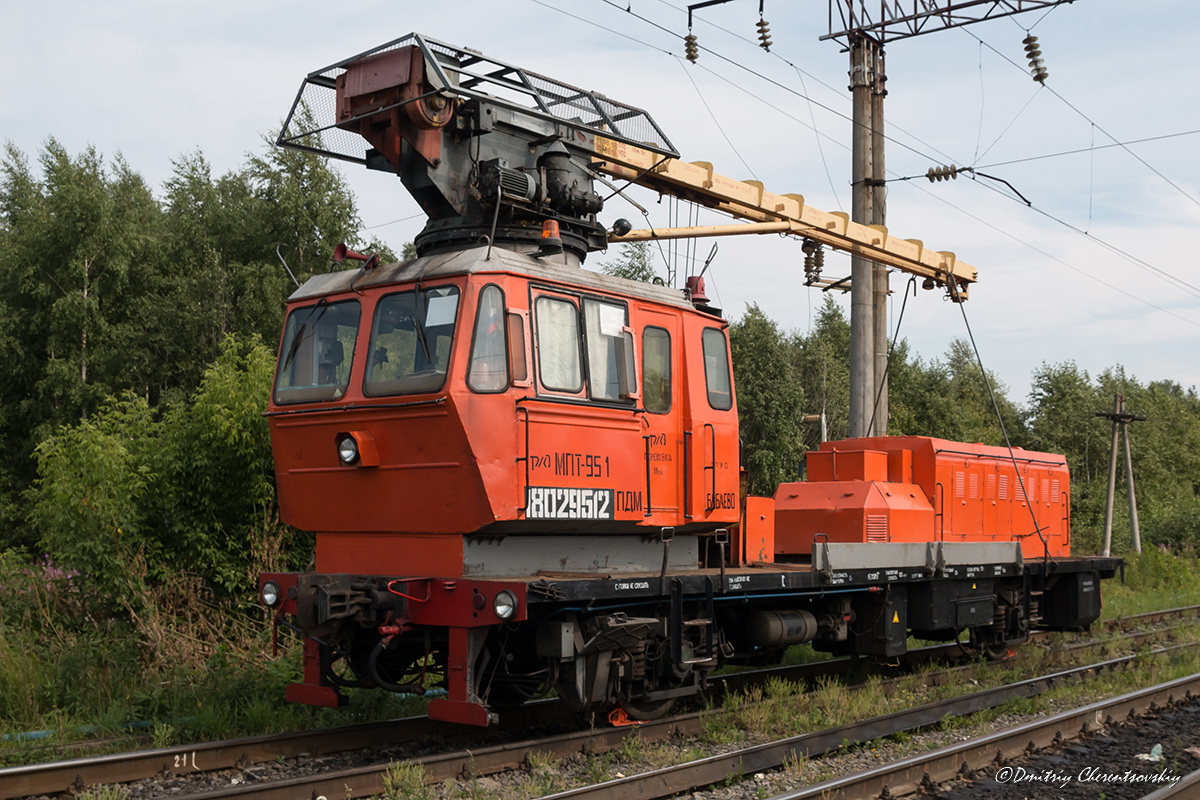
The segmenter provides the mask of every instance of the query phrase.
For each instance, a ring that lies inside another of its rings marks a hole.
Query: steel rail
[[[317,755],[342,749],[352,749],[408,741],[428,728],[428,718],[414,717],[385,722],[365,724],[336,729],[338,747],[330,749],[329,745],[332,729],[283,734],[109,755],[0,769],[0,797],[5,799],[54,794],[98,784],[123,783],[159,776],[172,777],[310,753]]]
[[[1166,785],[1144,796],[1141,800],[1171,800],[1175,798],[1194,798],[1200,795],[1200,770],[1196,770],[1172,784]]]
[[[543,800],[586,798],[593,800],[653,800],[720,782],[732,776],[779,768],[792,759],[818,757],[843,747],[848,743],[860,743],[931,725],[949,716],[960,716],[996,707],[1013,699],[1035,697],[1069,680],[1086,678],[1102,671],[1123,668],[1142,658],[1199,645],[1188,643],[1080,667],[876,717],[863,721],[754,746],[686,763],[546,796]],[[908,784],[901,781],[874,780],[858,785],[844,779],[848,788],[843,793],[837,781],[829,781],[795,795],[796,799],[814,797],[831,800],[836,797],[856,798],[880,796],[885,787],[894,794],[905,794]],[[1189,678],[1188,688],[1200,691],[1199,674]],[[1103,701],[1087,708],[1098,708],[1118,701]],[[956,775],[960,765],[956,765],[945,780]],[[794,795],[781,795],[777,800],[792,799]],[[1032,739],[1021,739],[1020,750]],[[1027,725],[1014,730],[1033,730]]]
[[[388,721],[198,744],[181,745],[153,750],[111,754],[0,769],[0,800],[52,794],[99,784],[125,783],[155,777],[177,777],[309,754],[322,755],[350,750],[397,745],[429,738],[479,735],[477,730],[431,721],[425,715]],[[865,659],[832,659],[805,664],[745,671],[710,678],[709,694],[734,691],[763,681],[768,677],[780,677],[795,681],[808,681],[869,664]],[[502,726],[515,728],[564,720],[569,716],[556,701],[541,701],[504,712]],[[954,654],[956,645],[939,645],[910,651],[902,662],[908,666],[923,665]]]
[[[1128,665],[1155,652],[1114,659],[875,718],[863,722],[796,737],[666,769],[552,795],[553,798],[588,797],[628,800],[663,797],[680,791],[721,781],[729,775],[777,767],[799,752],[813,757],[842,747],[849,741],[869,740],[932,724],[950,715],[962,715],[993,707],[1016,697],[1033,697],[1072,677],[1080,678]],[[578,753],[598,753],[617,749],[629,734],[648,742],[701,733],[704,725],[716,712],[704,711],[630,728],[601,728],[483,748],[411,759],[405,763],[421,765],[428,785],[522,768],[530,751],[561,759]],[[383,792],[388,763],[300,777],[259,785],[250,784],[191,794],[173,793],[173,800],[293,800],[298,797],[366,797]],[[1194,646],[1188,644],[1158,651]]]
[[[1200,672],[1189,676],[1068,711],[1043,720],[1036,721],[854,775],[777,795],[770,800],[796,800],[874,797],[888,792],[895,796],[910,793],[921,787],[934,785],[960,777],[968,777],[998,761],[1006,761],[1059,742],[1076,738],[1083,733],[1097,731],[1119,719],[1139,715],[1156,708],[1195,698],[1200,691]],[[1195,796],[1186,793],[1177,796]]]
[[[307,754],[321,755],[358,749],[402,744],[435,736],[448,738],[478,733],[450,725],[434,723],[422,716],[333,728],[115,754],[0,769],[0,800],[59,793],[92,785],[122,783],[157,777],[183,777],[195,773],[248,765]],[[709,694],[729,693],[774,677],[797,681],[812,681],[819,677],[871,664],[867,659],[842,658],[791,666],[746,671],[710,678]],[[563,719],[567,716],[553,700],[529,704],[505,713],[501,720],[507,728]],[[1106,621],[1105,627],[1111,630],[1125,625],[1165,620],[1197,614],[1200,606],[1188,606]],[[962,653],[959,645],[953,643],[910,650],[899,661],[907,666],[921,665]],[[684,715],[659,724],[687,726],[692,715]],[[1093,640],[1069,646],[1074,649],[1097,645]]]

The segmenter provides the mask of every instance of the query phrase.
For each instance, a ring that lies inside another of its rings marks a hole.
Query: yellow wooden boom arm
[[[593,167],[602,173],[710,207],[751,222],[726,225],[628,231],[625,235],[609,235],[609,242],[622,242],[744,234],[791,233],[942,284],[953,282],[960,300],[966,298],[968,286],[977,280],[977,268],[956,258],[953,252],[928,250],[920,240],[891,237],[886,227],[853,223],[845,213],[823,211],[805,204],[804,196],[794,194],[780,195],[767,191],[759,181],[739,181],[716,173],[708,162],[686,162],[596,135]]]

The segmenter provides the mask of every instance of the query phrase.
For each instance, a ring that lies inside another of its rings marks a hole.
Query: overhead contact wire
[[[697,45],[700,49],[723,61],[756,77],[786,92],[809,102],[854,125],[861,125],[850,116],[798,91],[792,87],[778,81],[705,46]],[[674,38],[682,40],[682,36],[652,20],[635,12],[629,7],[624,7],[612,0],[601,0],[602,2],[634,17]],[[885,133],[884,139],[927,160],[937,160],[935,157],[921,151],[916,148]],[[934,152],[944,159],[948,157],[934,148]],[[895,126],[894,130],[900,130],[907,135],[912,135]],[[928,142],[920,142],[927,147],[933,147]],[[540,3],[542,0],[533,0]]]
[[[893,336],[889,345],[883,378],[880,382],[875,398],[872,410],[872,415],[867,430],[873,430],[881,399],[888,380],[896,345],[904,316],[910,289],[915,298],[917,290],[915,275],[908,279],[904,293],[904,300],[896,324]]]
[[[988,394],[999,427],[1015,471],[1022,498],[1028,499],[1028,491],[1009,436],[991,382],[983,363],[981,355],[968,320],[965,304],[957,295],[958,290],[956,284],[952,281],[947,284],[950,292],[959,307],[967,334],[981,372],[981,377]],[[1045,554],[1049,559],[1049,544],[1036,517],[1033,504],[1027,501],[1026,503],[1034,528],[1034,532],[1042,542]]]
[[[1032,249],[1042,255],[1082,275],[1123,295],[1166,314],[1186,323],[1200,327],[1200,322],[1183,317],[1176,313],[1131,293],[1122,288],[1101,279],[1090,273],[1072,265],[1018,238],[957,205],[948,202],[938,196],[939,201],[996,231]],[[847,116],[812,98],[736,62],[706,47],[702,49],[718,58],[740,68],[773,85],[810,102],[815,105],[843,119],[849,119]],[[676,34],[655,22],[635,13],[628,7],[622,7],[611,0],[602,0],[607,4],[621,11],[632,14],[636,18],[676,38],[681,38]],[[1094,236],[1084,233],[1089,238],[1099,243],[1109,249],[1152,271],[1157,271],[1171,280],[1179,281],[1166,273],[1126,254]],[[606,30],[659,51],[674,55],[656,46],[590,21],[572,14],[567,15],[596,27]],[[807,124],[743,87],[738,87],[743,91],[796,122],[804,127],[812,127]],[[924,158],[930,158],[918,150],[885,134],[885,139],[894,143]],[[1081,233],[1078,229],[1046,212],[1034,207],[1034,210],[1052,220]],[[978,37],[974,37],[982,45],[987,47],[995,52],[1011,64],[1025,71],[1021,67]],[[732,81],[708,69],[708,72],[736,86]],[[533,1],[547,8],[555,8],[539,0]],[[1114,140],[1114,146],[1125,146]],[[930,196],[937,197],[934,193],[926,191]],[[833,137],[827,137],[834,141]]]
[[[1190,194],[1163,173],[1135,153],[1106,130],[1085,114],[1051,86],[1042,83],[1043,87],[1078,115],[1091,124],[1118,146],[1125,150],[1132,157],[1196,205],[1200,205],[1200,200]],[[970,31],[963,29],[965,33],[990,49],[1000,57],[1024,73],[1025,68]]]
[[[754,179],[758,180],[757,176],[728,135],[710,106],[700,88],[679,56],[674,56],[676,61],[680,66],[695,90],[698,96],[713,122],[724,139],[736,156]]]

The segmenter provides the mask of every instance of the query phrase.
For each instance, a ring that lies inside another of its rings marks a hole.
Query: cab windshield
[[[314,305],[294,309],[287,318],[273,397],[278,405],[338,400],[346,393],[359,325],[360,305],[355,299],[331,303],[321,299]]]
[[[450,356],[459,299],[458,289],[452,285],[399,293],[388,294],[377,303],[371,334],[368,368],[362,392],[368,396],[379,396],[424,393],[441,390],[445,382]]]

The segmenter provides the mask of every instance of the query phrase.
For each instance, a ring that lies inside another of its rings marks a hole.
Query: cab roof
[[[483,273],[513,273],[548,283],[577,287],[612,294],[635,297],[663,305],[694,310],[681,291],[676,289],[607,275],[586,269],[571,263],[573,257],[557,255],[547,258],[535,258],[530,255],[497,246],[491,248],[489,255],[486,244],[462,250],[435,254],[408,261],[381,265],[361,275],[358,268],[317,275],[310,278],[289,297],[290,302],[418,280],[424,281],[459,275]]]

